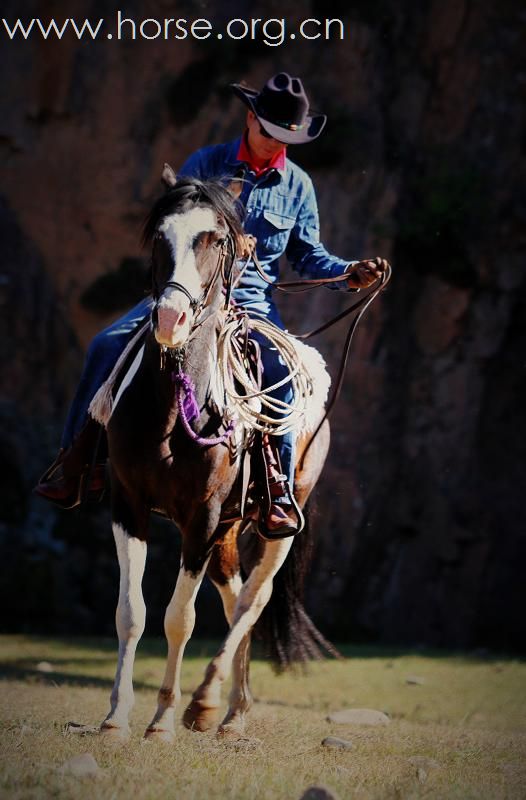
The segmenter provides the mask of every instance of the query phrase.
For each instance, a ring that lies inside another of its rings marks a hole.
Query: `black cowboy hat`
[[[309,114],[309,102],[301,80],[284,72],[280,72],[269,79],[260,92],[240,84],[230,84],[233,91],[253,112],[266,132],[275,139],[286,144],[300,144],[314,140],[322,131],[327,119],[326,115],[318,113]]]

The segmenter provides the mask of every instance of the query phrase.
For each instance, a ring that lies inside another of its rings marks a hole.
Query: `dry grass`
[[[25,637],[4,637],[0,641],[3,683],[0,707],[2,754],[1,796],[10,800],[124,798],[139,800],[199,798],[247,798],[296,800],[310,784],[326,785],[340,798],[507,798],[526,797],[524,759],[526,740],[525,664],[513,660],[452,656],[441,654],[404,654],[361,648],[347,649],[348,660],[313,664],[307,675],[274,676],[268,664],[254,661],[251,681],[257,699],[247,734],[260,740],[242,747],[217,741],[213,734],[195,734],[180,728],[175,745],[141,744],[141,736],[154,711],[157,687],[162,675],[164,646],[159,642],[142,643],[136,666],[136,705],[132,719],[133,735],[128,744],[117,746],[98,736],[64,735],[67,721],[97,725],[107,711],[116,654],[115,642],[62,641]],[[387,711],[392,721],[387,727],[373,728],[329,724],[325,712],[346,707],[368,707]],[[183,671],[184,700],[201,680],[207,657],[213,652],[210,644],[197,643],[190,647]],[[60,770],[71,756],[88,751],[92,753],[102,770],[98,777],[77,778]],[[334,751],[320,746],[323,737],[334,734],[352,741],[352,750]],[[54,671],[45,673],[36,669],[40,661],[49,661]],[[411,675],[422,679],[422,684],[407,684]],[[436,760],[414,764],[413,756]]]

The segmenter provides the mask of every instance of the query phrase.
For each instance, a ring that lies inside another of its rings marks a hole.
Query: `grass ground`
[[[346,661],[314,663],[306,674],[275,676],[267,663],[255,660],[252,669],[252,684],[256,701],[247,732],[251,741],[239,744],[218,742],[212,733],[198,734],[180,728],[175,744],[141,743],[141,735],[152,716],[164,662],[164,643],[155,641],[141,642],[136,665],[136,698],[130,742],[117,746],[100,737],[65,734],[68,721],[97,726],[106,714],[116,658],[115,642],[11,636],[0,638],[2,690],[0,698],[1,753],[0,797],[10,800],[34,800],[38,798],[122,800],[253,798],[259,800],[296,800],[310,784],[323,785],[340,798],[477,798],[526,798],[526,665],[518,660],[433,653],[408,653],[366,648],[344,648]],[[327,711],[354,707],[379,709],[390,715],[391,723],[381,728],[334,724],[327,721]],[[210,643],[196,642],[190,645],[183,669],[183,703],[200,681],[213,647]],[[70,757],[91,752],[101,769],[95,777],[77,777],[61,767]],[[353,742],[350,750],[330,750],[320,744],[330,734]],[[45,672],[41,662],[49,662]]]

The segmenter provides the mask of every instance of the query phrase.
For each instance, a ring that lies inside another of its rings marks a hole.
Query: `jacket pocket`
[[[267,252],[281,255],[284,251],[287,245],[290,233],[295,223],[295,219],[268,210],[264,210],[262,224],[262,242]]]

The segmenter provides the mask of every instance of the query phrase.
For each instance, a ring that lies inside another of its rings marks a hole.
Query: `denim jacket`
[[[287,158],[284,170],[270,169],[258,178],[247,166],[240,201],[246,209],[244,231],[257,239],[256,253],[264,272],[275,283],[279,277],[279,259],[284,253],[293,268],[304,278],[334,277],[344,273],[350,262],[329,254],[319,239],[319,218],[314,188],[310,177],[298,166]],[[232,177],[237,174],[242,163],[236,159],[240,143],[238,139],[229,143],[205,147],[192,154],[178,171],[178,175],[196,177],[205,180],[213,178]],[[252,307],[273,317],[272,287],[264,282],[252,264],[248,264],[238,287],[234,290],[234,299],[240,304]],[[332,284],[333,288],[346,288],[346,282]]]

